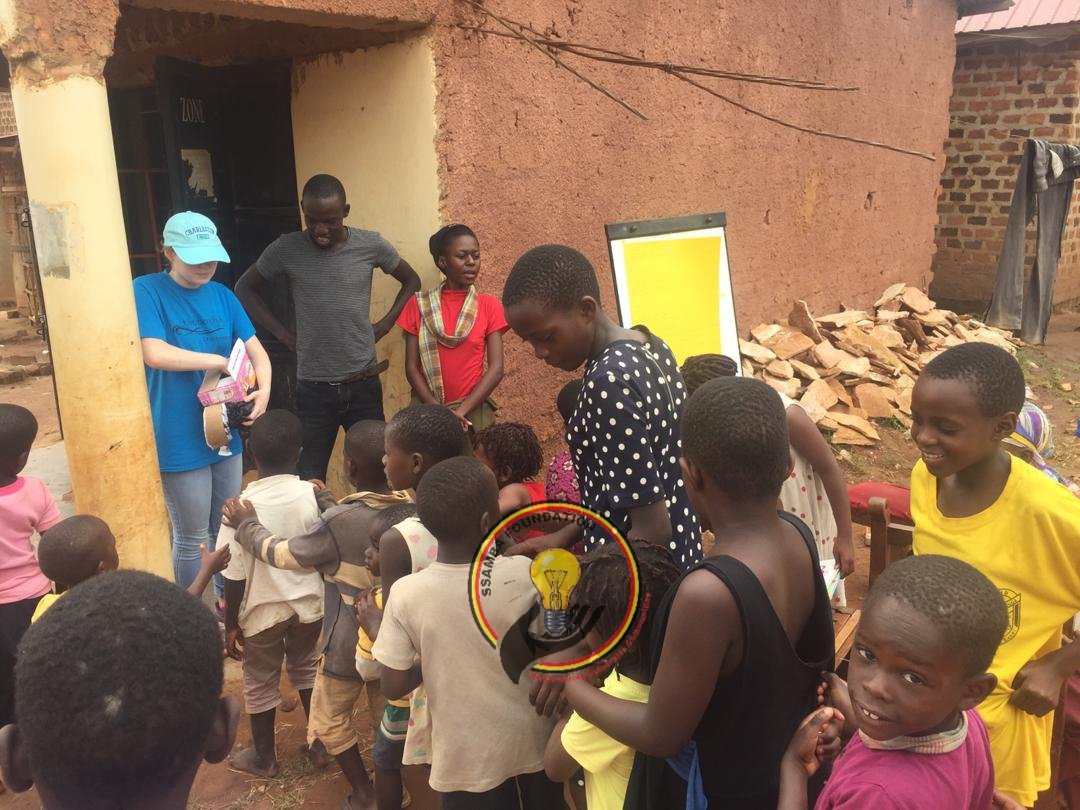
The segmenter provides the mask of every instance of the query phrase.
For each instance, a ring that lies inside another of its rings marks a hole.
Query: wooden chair
[[[846,619],[844,623],[835,633],[835,661],[838,667],[841,662],[847,658],[853,645],[855,633],[861,617],[861,610],[854,610]]]
[[[869,585],[872,587],[875,580],[886,567],[912,554],[913,528],[912,524],[891,520],[887,499],[881,498],[871,498],[869,502],[869,520],[871,553],[870,558]]]
[[[866,508],[856,508],[853,499],[852,522],[870,527],[871,538],[871,557],[869,579],[871,585],[876,577],[888,565],[910,554],[913,528],[910,524],[891,520],[887,500],[882,497],[871,497]],[[835,638],[835,659],[838,666],[849,655],[861,615],[861,610],[855,610],[837,630]]]

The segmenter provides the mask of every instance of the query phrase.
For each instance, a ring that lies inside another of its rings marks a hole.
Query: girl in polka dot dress
[[[801,518],[815,535],[820,560],[834,559],[843,577],[854,571],[854,558],[851,517],[846,485],[836,460],[817,427],[797,402],[781,395],[787,412],[789,435],[792,451],[793,469],[781,492],[780,500],[783,510]],[[682,368],[688,395],[710,379],[721,376],[736,376],[735,362],[723,355],[709,354],[687,358]],[[842,583],[837,590],[837,599],[843,604],[844,596]]]
[[[509,324],[545,363],[568,372],[585,367],[582,387],[567,425],[567,438],[580,490],[582,505],[601,514],[625,535],[664,545],[684,571],[701,560],[702,552],[699,526],[687,496],[679,462],[682,454],[679,427],[685,392],[678,366],[669,346],[640,327],[627,330],[611,320],[600,308],[599,284],[592,266],[582,254],[562,245],[545,245],[527,252],[515,264],[504,287],[503,302]],[[516,553],[533,553],[554,545],[567,548],[582,538],[586,551],[603,544],[606,538],[602,528],[573,526],[515,546]]]

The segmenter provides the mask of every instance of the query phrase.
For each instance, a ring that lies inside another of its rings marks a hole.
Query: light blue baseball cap
[[[163,244],[173,248],[183,262],[191,266],[213,261],[230,263],[230,257],[222,245],[213,222],[205,216],[196,212],[186,211],[172,215],[164,225]]]

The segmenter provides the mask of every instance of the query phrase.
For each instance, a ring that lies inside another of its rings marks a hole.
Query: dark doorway
[[[291,122],[291,64],[286,62],[210,68],[170,58],[157,60],[155,86],[110,92],[110,103],[119,178],[133,276],[163,269],[159,240],[165,221],[175,211],[194,210],[211,217],[233,262],[219,265],[215,280],[230,287],[277,236],[300,228]],[[274,369],[271,407],[292,408],[295,385],[295,355],[259,326],[258,335],[270,354]],[[266,301],[282,323],[293,324],[292,299],[284,279],[271,288]]]

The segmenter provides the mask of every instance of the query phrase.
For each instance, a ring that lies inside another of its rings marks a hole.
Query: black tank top
[[[710,808],[721,810],[775,810],[778,795],[780,762],[795,729],[805,716],[816,707],[820,672],[833,669],[834,643],[831,605],[820,569],[815,541],[805,523],[787,513],[780,514],[799,531],[809,551],[810,563],[808,570],[814,581],[814,608],[796,644],[792,645],[759,580],[745,564],[727,555],[707,559],[690,570],[706,569],[722,580],[733,594],[741,615],[743,631],[743,657],[736,671],[719,681],[693,738],[696,742],[704,792]],[[684,788],[664,761],[637,755],[625,806],[629,810],[671,810],[684,807]],[[658,662],[676,585],[661,603],[650,648],[653,673]]]

